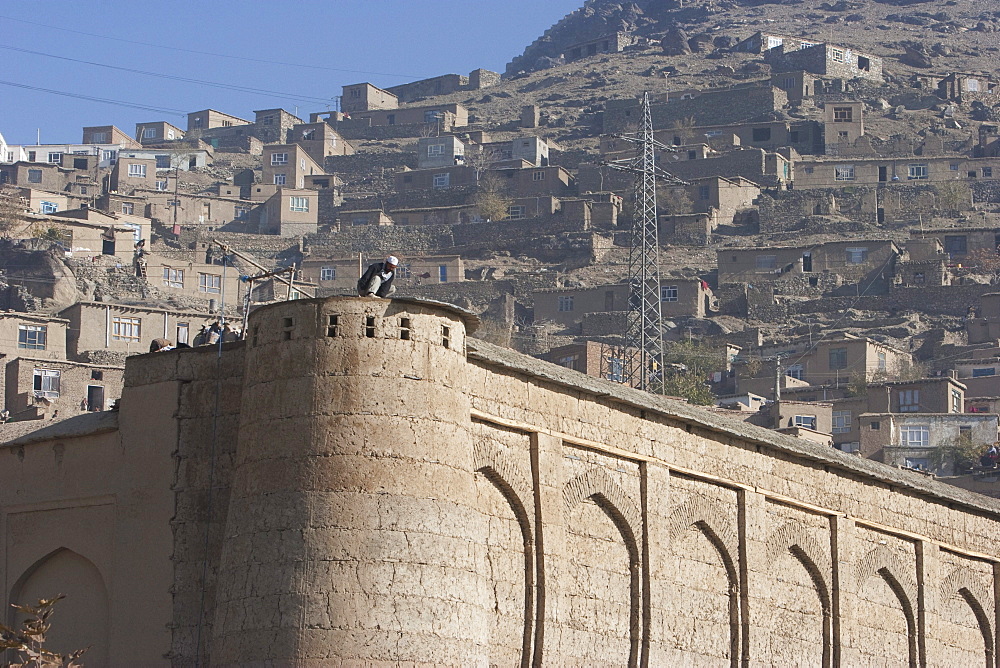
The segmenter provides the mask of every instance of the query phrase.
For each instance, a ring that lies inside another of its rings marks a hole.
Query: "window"
[[[950,163],[949,166],[949,170],[952,171],[958,171],[959,169],[959,164],[957,163]]]
[[[304,140],[314,140],[316,131],[315,129],[310,129],[308,130],[303,130],[301,138]]]
[[[134,202],[121,202],[121,214],[132,215],[134,214]]]
[[[112,321],[112,339],[116,341],[133,341],[137,342],[140,340],[141,320],[137,318],[117,316],[113,316]]]
[[[767,50],[783,45],[783,38],[769,36],[767,39]]]
[[[918,412],[920,407],[919,390],[902,390],[898,392],[899,406],[899,412]]]
[[[996,369],[992,367],[985,368],[976,368],[972,369],[971,377],[975,378],[982,377],[987,377],[996,375]]]
[[[265,125],[272,125],[274,122],[274,116],[272,115],[267,115],[269,116],[264,116],[262,119],[262,124]]]
[[[157,155],[156,158],[156,169],[170,169],[170,155]]]
[[[40,212],[43,214],[55,214],[58,210],[58,204],[53,202],[45,201],[41,201],[40,204]]]
[[[309,201],[307,197],[290,197],[290,210],[297,212],[309,212]]]
[[[834,107],[833,111],[834,117],[834,122],[853,122],[853,111],[852,107]]]
[[[450,173],[444,173],[440,174],[435,174],[433,177],[433,188],[447,188],[450,184]]]
[[[286,185],[286,174],[282,173],[278,173],[273,175],[273,179],[274,185]]]
[[[855,181],[855,165],[846,165],[844,166],[835,166],[835,181]]]
[[[87,195],[89,191],[88,186],[80,186],[80,194],[83,195]]]
[[[862,264],[866,262],[868,258],[868,251],[867,247],[850,247],[845,249],[846,259],[846,264]]]
[[[88,169],[88,162],[87,158],[74,158],[73,163],[73,168],[79,170],[84,170]]]
[[[559,296],[558,299],[558,308],[557,306],[559,312],[570,312],[574,310],[574,296]]]
[[[929,426],[907,425],[900,426],[900,445],[904,447],[923,448],[928,447],[929,441]]]
[[[804,372],[804,368],[801,363],[797,363],[788,366],[785,371],[785,375],[799,380],[803,379]]]
[[[621,358],[613,357],[609,357],[607,360],[607,370],[606,379],[607,379],[613,382],[623,382],[624,368],[623,360]]]
[[[928,168],[927,164],[911,164],[907,166],[907,175],[908,180],[923,180],[928,179]]]
[[[699,200],[709,200],[711,192],[710,186],[705,185],[699,186],[698,190]]]
[[[350,97],[355,98],[360,98],[361,94],[361,93],[360,89],[352,89],[350,92]]]
[[[271,153],[271,165],[288,165],[288,153],[286,152],[284,153]]]
[[[36,151],[28,151],[28,161],[31,162],[35,162],[36,160]]]
[[[817,419],[815,415],[794,415],[794,426],[799,427],[806,427],[815,430]]]
[[[829,350],[828,356],[829,368],[832,370],[839,370],[847,368],[847,348],[835,348]]]
[[[440,156],[444,155],[445,144],[433,144],[427,146],[427,157],[436,156]]]
[[[33,372],[33,387],[35,396],[51,398],[59,397],[60,393],[60,387],[61,371],[52,369],[42,369],[36,368]]]
[[[129,163],[127,171],[128,176],[134,178],[146,178],[146,164],[141,164]]]
[[[201,273],[199,273],[199,292],[202,292],[212,294],[221,294],[221,275]]]
[[[184,276],[184,269],[177,269],[164,266],[163,269],[163,282],[166,287],[183,288]]]
[[[109,132],[94,132],[91,136],[91,141],[94,143],[106,143],[109,138]],[[150,138],[155,137],[155,129],[149,128],[143,130],[143,138]]]
[[[757,142],[769,141],[771,138],[771,128],[752,128],[752,141]]]
[[[148,127],[142,129],[142,139],[152,139],[157,137],[157,133],[155,128]],[[94,140],[97,141],[97,136],[95,133]]]
[[[439,282],[444,283],[448,282],[448,274],[447,265],[439,265],[438,269],[439,277]]]
[[[395,114],[388,114],[387,117],[387,125],[395,125],[395,121],[396,119]]]
[[[925,284],[925,272],[914,272],[914,284]]]
[[[234,208],[234,218],[242,220],[247,218],[249,213],[249,209],[245,207],[238,207],[238,206]]]
[[[443,117],[441,113],[435,110],[428,110],[424,112],[424,123],[433,123]]]
[[[331,281],[336,279],[336,266],[325,266],[321,267],[319,280],[324,281]]]
[[[781,88],[785,90],[790,90],[794,88],[796,84],[794,78],[784,78],[782,81]]]
[[[963,397],[961,392],[956,389],[951,389],[951,412],[958,413],[963,412]]]
[[[47,326],[41,325],[19,325],[18,332],[18,348],[36,350],[45,350],[47,341]]]
[[[757,271],[768,271],[776,269],[776,255],[758,255],[755,259],[756,267]]]
[[[983,167],[982,170],[982,177],[985,178],[992,178],[992,167]]]
[[[113,150],[104,150],[102,156],[103,160],[112,162],[116,161],[117,157],[117,151]]]
[[[678,290],[677,286],[661,286],[661,302],[678,302]]]
[[[63,153],[59,152],[49,152],[48,155],[48,163],[61,163]]]
[[[967,237],[963,235],[945,235],[944,240],[944,251],[950,255],[963,255],[967,254]]]
[[[578,367],[579,355],[572,355],[558,358],[558,365],[574,370],[579,370]]]
[[[541,181],[545,179],[545,171],[534,171],[532,175],[532,181]]]
[[[834,62],[845,62],[845,54],[844,50],[835,48],[830,48],[830,59]]]
[[[526,218],[526,207],[522,205],[514,205],[508,207],[508,211],[507,220],[520,220]]]
[[[877,352],[877,370],[883,372],[887,370],[887,354],[884,352]]]
[[[832,434],[850,433],[851,429],[851,411],[846,410],[832,411]]]
[[[42,170],[38,169],[28,169],[27,172],[27,179],[29,183],[42,183]]]

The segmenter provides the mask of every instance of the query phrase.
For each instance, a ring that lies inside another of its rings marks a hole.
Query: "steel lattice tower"
[[[637,144],[636,158],[605,163],[608,167],[636,174],[628,274],[629,288],[629,301],[622,349],[619,354],[623,371],[621,382],[649,391],[655,365],[662,364],[663,350],[661,301],[659,271],[659,244],[656,189],[657,179],[679,184],[685,183],[655,166],[655,149],[671,151],[676,150],[654,139],[649,96],[646,91],[641,105],[642,125],[638,133],[620,138]]]

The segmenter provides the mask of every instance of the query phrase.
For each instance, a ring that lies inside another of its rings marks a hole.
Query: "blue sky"
[[[448,73],[464,74],[479,67],[499,71],[553,23],[583,4],[583,0],[343,0],[262,2],[258,0],[177,0],[150,2],[143,0],[7,0],[0,3],[0,82],[0,122],[0,132],[10,144],[34,143],[39,129],[42,143],[79,143],[83,126],[115,124],[132,135],[135,123],[164,120],[185,128],[184,113],[210,107],[253,120],[252,110],[281,107],[301,115],[330,108],[342,85],[366,81],[385,87]],[[235,90],[105,68],[65,59],[73,59],[251,89]],[[14,86],[9,83],[148,106],[143,109],[73,98]]]

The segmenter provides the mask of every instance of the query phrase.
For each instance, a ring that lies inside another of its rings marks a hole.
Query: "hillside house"
[[[342,86],[342,91],[340,108],[342,112],[352,115],[357,112],[397,109],[399,105],[398,97],[394,94],[368,83],[360,83]]]
[[[153,144],[184,139],[185,131],[172,124],[164,121],[158,122],[137,123],[135,131],[135,139],[142,144]]]
[[[266,144],[285,143],[289,133],[295,126],[303,124],[303,120],[295,115],[280,108],[259,110],[254,111],[255,116],[254,127],[254,135]]]
[[[316,190],[279,187],[276,192],[272,195],[260,206],[251,211],[251,222],[256,222],[258,232],[262,234],[272,234],[287,237],[293,237],[316,233],[318,226],[318,204],[319,194]]]
[[[262,157],[262,180],[263,184],[302,189],[306,186],[305,180],[307,176],[326,175],[324,167],[314,159],[303,147],[296,143],[289,144],[271,144],[264,147]]]
[[[959,181],[974,182],[978,180],[1000,180],[1000,158],[975,158],[940,156],[915,156],[908,158],[844,158],[807,156],[799,159],[796,164],[794,185],[796,189],[849,187],[855,185],[869,185],[890,186],[897,183],[913,185]]]
[[[82,137],[81,144],[86,145],[103,145],[110,144],[117,145],[123,148],[139,148],[140,144],[127,133],[113,125],[106,126],[92,126],[82,128]]]
[[[999,416],[995,414],[968,413],[922,414],[869,413],[860,416],[861,430],[860,454],[865,457],[893,465],[932,471],[942,476],[957,473],[952,467],[953,462],[947,460],[943,466],[936,465],[937,458],[934,451],[940,446],[964,437],[981,446],[983,452],[997,441]]]
[[[199,111],[188,113],[187,128],[187,135],[194,133],[199,136],[202,131],[217,128],[221,128],[245,125],[250,125],[251,121],[244,119],[212,109],[207,109]]]
[[[869,53],[860,52],[849,47],[824,43],[812,44],[805,42],[796,43],[789,41],[768,49],[763,56],[775,71],[802,70],[823,76],[850,79],[858,78],[878,82],[883,81],[883,66],[882,59]]]
[[[534,318],[536,322],[551,321],[566,326],[572,326],[588,314],[628,310],[629,289],[626,282],[586,288],[552,288],[537,290],[532,293],[534,304]],[[694,317],[699,318],[706,317],[714,308],[714,294],[705,282],[697,278],[685,278],[665,276],[661,278],[661,311],[664,318]]]
[[[887,283],[893,272],[895,260],[900,254],[899,248],[891,240],[838,241],[806,246],[720,249],[717,253],[719,284],[750,283],[765,281],[804,281],[803,287],[829,289],[840,285],[879,280]]]
[[[321,121],[314,123],[303,123],[294,125],[288,133],[287,143],[300,145],[316,163],[322,166],[327,156],[354,154],[355,148],[340,135],[330,124]]]
[[[25,356],[3,359],[3,387],[4,409],[10,412],[11,419],[17,421],[53,417],[55,413],[93,412],[109,410],[122,393],[124,371],[123,367]]]

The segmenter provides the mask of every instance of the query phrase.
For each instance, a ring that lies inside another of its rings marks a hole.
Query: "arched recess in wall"
[[[668,534],[672,551],[679,536],[689,529],[694,528],[705,538],[715,551],[725,571],[727,580],[728,615],[730,635],[728,644],[730,665],[734,668],[740,666],[740,629],[741,623],[739,593],[738,546],[738,535],[732,522],[718,511],[705,497],[697,496],[676,507],[671,514],[668,523]]]
[[[980,579],[970,570],[966,568],[957,568],[943,580],[939,590],[939,601],[944,602],[956,596],[970,608],[976,620],[978,628],[983,640],[983,652],[987,668],[994,666],[994,639],[995,633],[990,612],[994,608],[990,603],[992,597]]]
[[[629,618],[628,623],[629,653],[628,666],[638,666],[641,640],[641,553],[637,536],[641,534],[642,516],[638,506],[629,496],[608,474],[603,467],[595,467],[568,482],[564,488],[563,493],[568,518],[575,508],[587,500],[592,500],[611,521],[620,535],[628,554],[629,578]]]
[[[891,551],[884,545],[880,545],[863,558],[856,567],[855,578],[858,597],[869,578],[877,576],[886,584],[895,596],[906,623],[908,665],[915,668],[919,664],[916,617],[914,603],[917,596],[917,586],[916,581],[896,554]]]
[[[535,602],[534,597],[534,545],[532,515],[528,508],[533,508],[533,494],[530,479],[499,446],[492,442],[480,439],[473,445],[473,465],[476,472],[483,475],[503,497],[516,519],[520,529],[523,552],[523,611],[520,665],[526,668],[531,662],[533,623]]]
[[[767,544],[766,563],[770,569],[777,569],[783,556],[787,554],[794,558],[804,569],[810,580],[817,596],[820,608],[821,638],[821,665],[825,668],[833,666],[832,625],[832,603],[828,578],[832,571],[832,564],[828,553],[799,524],[789,521],[772,534]]]
[[[81,660],[87,666],[104,666],[109,664],[109,605],[107,589],[104,580],[96,566],[89,560],[72,550],[60,548],[39,559],[18,578],[10,593],[10,601],[32,605],[42,598],[52,598],[61,593],[67,597],[57,604],[51,620],[52,626],[45,646],[52,651],[66,653],[91,646]],[[11,610],[9,623],[19,624],[23,616]]]

